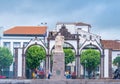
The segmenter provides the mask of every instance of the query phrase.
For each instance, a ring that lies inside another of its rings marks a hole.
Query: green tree
[[[120,67],[120,56],[118,56],[113,60],[113,64],[117,66],[118,67]]]
[[[7,68],[8,67],[12,64],[13,60],[13,57],[11,52],[8,48],[4,47],[0,47],[0,71],[1,73],[1,69]]]
[[[45,49],[44,51],[43,47],[36,45],[35,45],[31,46],[31,47],[27,49],[26,54],[26,60],[27,68],[31,69],[32,70],[36,69],[40,64],[44,59],[45,61]]]
[[[88,72],[88,75],[89,79],[92,72],[93,71],[95,70],[100,63],[100,52],[92,49],[88,49],[84,51],[83,51],[81,55],[81,60],[80,60],[82,65],[83,65],[85,69],[86,67],[86,71]]]
[[[75,53],[71,50],[73,49],[64,49],[65,57],[65,65],[69,64],[67,63],[72,63],[75,59],[74,55],[75,57]]]

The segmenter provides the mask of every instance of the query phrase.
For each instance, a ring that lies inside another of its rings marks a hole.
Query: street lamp
[[[86,66],[87,60],[85,60],[85,74],[84,78],[86,78]]]
[[[3,67],[1,70],[1,75],[3,75]]]

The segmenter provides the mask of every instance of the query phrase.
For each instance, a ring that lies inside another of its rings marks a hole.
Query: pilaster
[[[18,48],[14,48],[15,50],[15,55],[14,68],[14,78],[17,78],[18,66]]]
[[[25,80],[26,76],[26,59],[24,49],[25,48],[23,44],[22,53],[22,78],[24,78]]]
[[[109,78],[112,78],[112,49],[109,49],[109,56],[108,54],[109,58],[108,57],[109,61],[109,65],[108,63],[109,69]]]

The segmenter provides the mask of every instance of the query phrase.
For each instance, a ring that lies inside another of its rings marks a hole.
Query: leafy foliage
[[[0,47],[0,70],[4,68],[9,67],[12,63],[13,61],[13,57],[11,52],[8,48],[4,47]]]
[[[65,57],[65,65],[69,64],[67,63],[72,63],[75,59],[74,55],[75,57],[75,53],[71,50],[73,49],[64,49]]]
[[[85,67],[88,72],[89,78],[91,73],[94,69],[95,71],[95,67],[96,69],[97,67],[100,63],[100,52],[97,51],[92,49],[88,49],[84,51],[83,51],[81,55],[81,60],[80,60],[82,65]]]
[[[113,60],[113,64],[119,67],[120,67],[120,56],[118,56]]]
[[[42,60],[45,60],[45,49],[44,51],[43,47],[36,45],[34,45],[29,48],[28,49],[26,52],[26,61],[27,67],[33,70],[34,69],[38,67],[41,61],[42,63]]]

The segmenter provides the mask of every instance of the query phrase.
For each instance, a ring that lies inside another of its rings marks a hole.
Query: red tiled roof
[[[47,26],[18,26],[14,27],[5,31],[4,30],[4,35],[8,35],[6,34],[11,35],[41,35],[46,34],[47,28]]]
[[[103,46],[103,48],[116,50],[120,50],[120,42],[119,42],[115,40],[101,40],[101,42]]]

